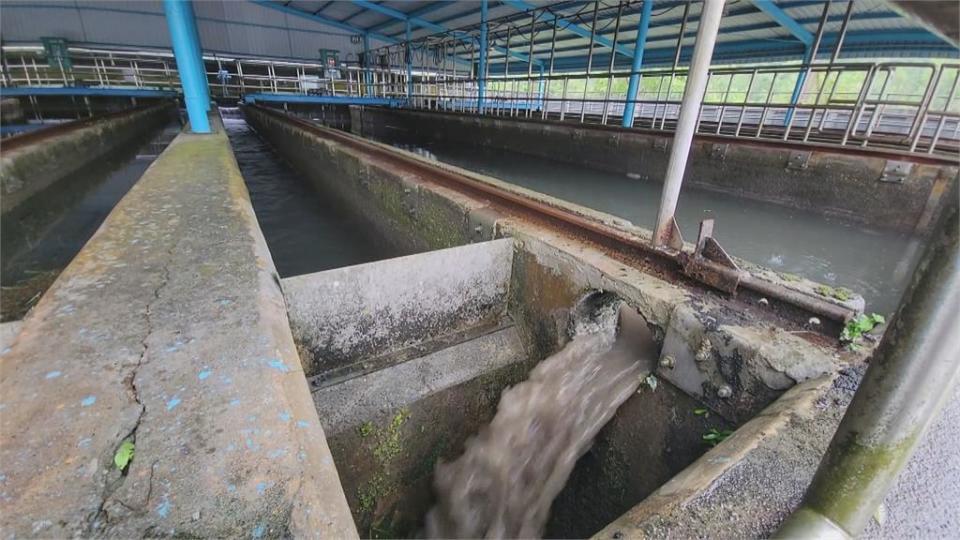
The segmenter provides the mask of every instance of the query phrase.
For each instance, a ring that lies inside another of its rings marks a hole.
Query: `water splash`
[[[618,407],[636,391],[649,365],[639,360],[653,358],[653,340],[645,326],[617,333],[619,304],[607,304],[596,316],[578,321],[573,331],[573,338],[564,349],[539,363],[526,381],[503,393],[494,420],[466,443],[465,453],[455,462],[437,465],[433,483],[439,503],[427,515],[426,532],[430,538],[528,538],[541,536],[549,515],[550,506],[567,481],[577,461],[589,448],[596,434],[614,415]]]

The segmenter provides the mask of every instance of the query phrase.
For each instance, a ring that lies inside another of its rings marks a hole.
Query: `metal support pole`
[[[194,133],[211,133],[207,111],[208,102],[204,103],[205,95],[203,89],[202,74],[195,50],[200,46],[194,42],[195,34],[191,32],[188,20],[194,16],[188,0],[164,0],[164,7],[178,70],[182,86],[191,128]]]
[[[637,31],[634,47],[634,52],[630,76],[629,78],[626,101],[622,123],[622,127],[632,127],[634,123],[636,100],[640,85],[640,70],[642,66],[645,47],[653,5],[653,0],[643,0],[641,16]]]
[[[587,104],[587,98],[590,82],[590,77],[592,69],[593,55],[593,50],[595,41],[596,33],[597,16],[599,5],[599,0],[595,0],[593,9],[591,29],[588,53],[588,57],[586,73],[586,77],[584,81],[584,90],[581,103],[580,123],[584,123]],[[615,55],[615,49],[612,49],[611,55]]]
[[[412,67],[413,57],[413,52],[411,46],[411,29],[412,29],[410,20],[407,18],[405,26],[405,36],[406,56],[405,54],[407,83],[406,95],[408,102],[412,99],[413,91],[413,72]]]
[[[209,81],[207,75],[205,63],[203,59],[202,43],[196,21],[195,11],[193,9],[193,1],[187,2],[190,12],[190,16],[187,21],[190,27],[190,31],[193,35],[193,43],[195,44],[193,52],[197,59],[200,69],[202,87],[204,94],[204,103],[207,111],[210,111],[210,99]]]
[[[802,90],[812,70],[812,65],[815,61],[817,56],[824,31],[828,18],[831,0],[825,0],[823,9],[815,39],[811,47],[808,48],[805,60],[806,67],[798,74],[798,78],[792,94],[790,106],[785,117],[785,129],[783,140],[787,140],[792,125],[795,108],[798,103],[801,96]],[[807,123],[812,122],[812,111],[811,116]]]
[[[370,55],[369,47],[370,43],[368,34],[363,34],[363,46],[364,62],[363,66],[364,72],[364,77],[366,89],[366,96],[373,96],[372,77],[372,61]]]
[[[484,114],[484,107],[487,66],[488,36],[488,0],[481,0],[481,14],[479,63],[478,68],[478,100],[477,109],[479,114]]]
[[[671,237],[673,220],[680,192],[686,164],[708,79],[710,64],[723,10],[724,0],[705,0],[703,5],[693,53],[684,92],[676,131],[673,139],[670,158],[664,182],[653,241],[655,246],[667,245]]]
[[[956,306],[960,304],[960,243],[958,237],[957,189],[955,184],[945,212],[897,312],[889,326],[807,492],[802,505],[785,523],[779,532],[779,537],[792,538],[858,537],[930,426],[934,422],[960,376],[957,353],[960,349],[960,332],[955,331]]]

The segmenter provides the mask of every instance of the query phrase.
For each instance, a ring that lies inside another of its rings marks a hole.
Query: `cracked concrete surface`
[[[181,134],[139,181],[30,314],[13,344],[0,357],[0,528],[9,536],[280,536],[356,537],[356,532],[299,363],[274,269],[225,134],[206,136]],[[126,438],[135,441],[135,456],[124,474],[113,463],[113,455]]]

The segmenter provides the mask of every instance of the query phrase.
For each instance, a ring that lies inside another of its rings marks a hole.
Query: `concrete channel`
[[[698,282],[641,246],[650,233],[622,220],[339,131],[306,124],[278,111],[253,106],[242,108],[247,121],[314,189],[391,244],[400,257],[280,278],[221,122],[214,114],[212,135],[180,134],[158,158],[22,322],[2,329],[8,343],[2,351],[3,529],[19,536],[306,536],[379,538],[418,535],[433,498],[430,481],[436,462],[456,459],[466,441],[494,416],[501,391],[523,380],[536,363],[565,346],[579,302],[597,292],[616,295],[647,322],[659,349],[643,375],[653,375],[602,430],[554,503],[547,537],[700,537],[769,536],[798,503],[855,388],[871,346],[851,352],[836,340],[844,315],[862,309],[861,297],[795,304],[745,289],[732,296]],[[752,279],[791,291],[785,298],[813,297],[818,284],[784,279],[743,262]],[[135,458],[123,472],[110,465],[118,446],[134,442]],[[713,448],[703,442],[709,430],[732,433]]]
[[[834,340],[788,311],[763,310],[760,304],[730,298],[626,263],[621,254],[572,236],[528,217],[520,218],[484,198],[442,185],[425,170],[461,175],[642,236],[644,232],[613,218],[435,162],[413,172],[362,148],[372,146],[414,161],[419,157],[375,143],[344,144],[345,136],[322,128],[308,129],[288,116],[261,107],[244,108],[249,124],[322,193],[335,198],[412,255],[400,258],[282,280],[293,333],[353,516],[362,537],[415,536],[432,501],[430,478],[435,462],[456,458],[468,437],[493,416],[500,391],[523,379],[534,364],[563,346],[576,302],[593,291],[612,291],[639,312],[658,336],[660,361],[648,368],[662,383],[631,398],[602,432],[557,500],[546,534],[551,537],[619,537],[627,533],[660,535],[694,531],[694,521],[708,517],[729,534],[748,524],[760,534],[772,532],[802,492],[817,463],[815,448],[826,444],[858,375],[845,369],[862,361],[861,354],[838,349]],[[715,517],[730,501],[705,497],[707,491],[742,490],[743,475],[777,480],[780,492],[739,493],[745,513],[721,524]],[[736,429],[735,435],[711,451],[701,438],[709,429]],[[785,448],[784,461],[768,460],[770,448]]]

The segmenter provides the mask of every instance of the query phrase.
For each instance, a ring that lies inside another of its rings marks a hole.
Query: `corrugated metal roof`
[[[361,46],[350,42],[349,36],[371,31],[371,46],[377,47],[404,40],[405,20],[349,1],[311,0],[267,1],[205,0],[194,3],[204,48],[210,51],[281,58],[317,59],[317,48],[332,48],[347,54],[360,52]],[[6,43],[35,42],[46,36],[63,37],[78,44],[119,45],[133,47],[170,47],[161,0],[96,0],[80,2],[69,0],[10,0],[0,5],[0,36]],[[957,58],[959,52],[916,23],[897,14],[882,0],[857,0],[843,57],[935,56]],[[714,60],[717,64],[748,59],[800,59],[804,47],[791,32],[749,0],[729,0],[726,7]],[[526,6],[546,7],[588,30],[592,22],[593,2],[536,0],[509,2],[491,0],[489,6],[494,39],[503,47],[507,22],[520,27],[511,33],[511,50],[527,54],[530,14],[523,11]],[[414,40],[436,35],[438,28],[475,31],[480,19],[479,1],[384,0],[372,2],[390,10],[428,21],[430,25],[411,24]],[[684,9],[684,0],[651,0],[655,2],[647,46],[650,64],[671,63]],[[816,32],[824,2],[817,0],[773,0],[774,4],[811,34]],[[567,70],[585,65],[590,40],[567,29],[558,30],[555,57],[565,59]],[[617,44],[632,49],[641,6],[640,0],[624,0]],[[617,0],[600,0],[597,35],[609,40],[613,39]],[[551,21],[544,19],[535,29],[535,57],[544,61],[550,56]],[[840,0],[832,3],[823,44],[830,45],[841,25],[847,2]],[[693,45],[700,9],[699,2],[693,1],[683,43],[684,51]],[[598,45],[594,50],[597,54],[609,53],[609,48]],[[490,55],[494,62],[503,55],[495,51]],[[621,53],[617,63],[630,60]]]

